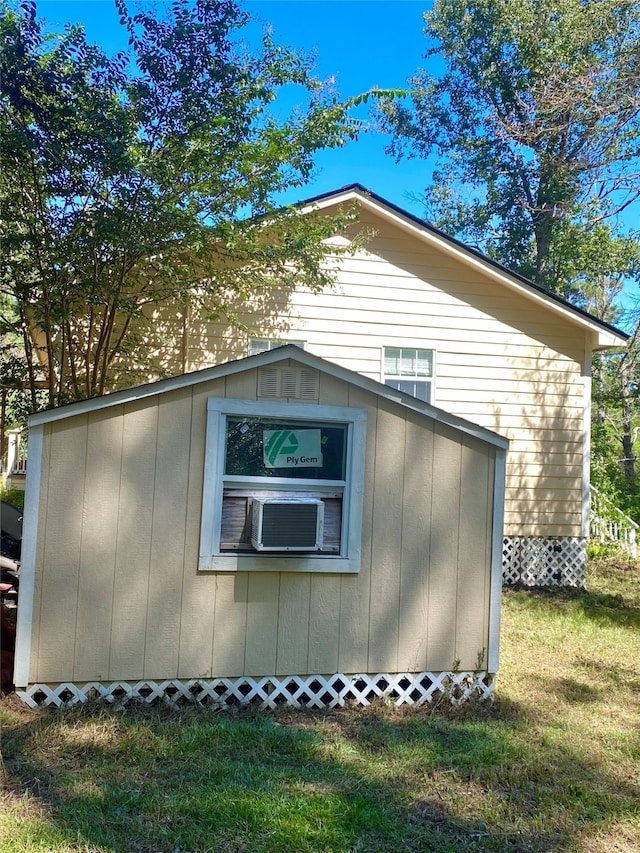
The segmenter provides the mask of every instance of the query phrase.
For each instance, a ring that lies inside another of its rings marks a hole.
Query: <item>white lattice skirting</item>
[[[584,587],[586,579],[586,539],[578,537],[546,538],[539,537],[510,537],[503,540],[503,583],[510,585],[521,583],[528,586],[551,586],[556,585],[574,587]]]
[[[31,707],[54,705],[58,707],[102,699],[120,708],[131,702],[157,703],[162,702],[171,706],[201,705],[225,709],[242,706],[252,706],[264,709],[275,709],[280,706],[299,708],[330,708],[341,707],[350,702],[365,706],[378,699],[394,704],[419,706],[443,700],[457,705],[472,699],[489,700],[493,698],[495,675],[487,672],[422,672],[393,674],[346,674],[226,679],[228,678],[156,681],[146,680],[138,682],[35,684],[26,690],[16,690],[17,695]]]

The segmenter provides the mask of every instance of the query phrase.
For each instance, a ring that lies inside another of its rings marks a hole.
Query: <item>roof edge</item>
[[[504,265],[490,258],[479,250],[450,235],[427,221],[411,213],[358,183],[351,183],[339,189],[325,192],[299,202],[296,207],[304,209],[315,204],[331,201],[338,202],[341,196],[354,195],[371,200],[378,205],[384,207],[448,244],[467,254],[504,276],[508,277],[561,307],[625,342],[631,338],[630,334],[592,314]],[[608,347],[625,345],[612,343],[602,345]]]
[[[312,368],[323,371],[340,380],[347,382],[425,416],[432,420],[457,429],[504,450],[508,448],[509,442],[507,438],[486,428],[427,403],[306,351],[293,344],[286,344],[272,350],[189,373],[117,391],[101,396],[73,402],[57,407],[34,413],[29,418],[29,427],[31,428],[141,400],[235,374],[247,370],[273,364],[285,360],[293,360]]]

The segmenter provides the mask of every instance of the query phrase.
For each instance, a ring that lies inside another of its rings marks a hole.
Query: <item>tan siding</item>
[[[278,632],[278,602],[280,575],[275,572],[262,573],[256,572],[249,575],[246,638],[246,648],[244,674],[251,676],[259,676],[276,671]]]
[[[112,618],[117,538],[118,504],[113,498],[119,494],[122,452],[122,418],[120,414],[114,417],[109,411],[89,417],[84,494],[84,517],[96,521],[83,527],[80,555],[80,572],[78,592],[78,610],[76,624],[76,645],[74,679],[78,681],[107,679],[109,671],[110,633]]]
[[[157,460],[153,498],[153,518],[148,610],[145,640],[145,678],[177,676],[183,565],[185,542],[185,529],[190,443],[191,388],[167,396],[159,408],[156,456]]]
[[[114,585],[114,602],[111,634],[110,679],[135,678],[143,672],[151,558],[153,515],[153,502],[147,498],[155,492],[158,405],[145,401],[124,407],[123,422],[121,480],[116,500],[118,509],[117,546]]]
[[[416,415],[408,415],[406,425],[404,499],[402,526],[402,553],[400,567],[400,617],[398,647],[398,670],[417,671],[426,671],[428,656],[426,627],[428,620],[428,593],[430,546],[429,536],[432,502],[438,498],[434,493],[433,460],[433,428],[426,429],[424,424]],[[438,482],[434,485],[437,492]]]
[[[206,414],[207,400],[213,389],[210,384],[204,391],[196,386],[191,403],[191,427],[184,562],[182,577],[182,596],[178,677],[210,677],[212,672],[214,614],[217,587],[213,577],[199,575],[195,570],[198,564],[198,548],[200,528],[205,449]],[[219,389],[224,390],[224,383],[219,383]]]
[[[39,498],[41,507],[38,520],[36,551],[36,566],[43,568],[46,563],[46,555],[45,551],[47,510],[50,498],[49,482],[51,469],[51,461],[50,456],[52,444],[51,437],[52,427],[48,424],[43,431],[42,456],[40,470],[40,491]],[[41,620],[43,589],[45,582],[44,571],[36,571],[34,582],[34,593],[31,638],[31,646],[29,664],[29,672],[37,675],[41,630],[40,632]]]
[[[459,560],[457,584],[457,597],[455,655],[461,669],[481,669],[487,653],[486,640],[488,628],[488,592],[489,578],[485,568],[490,552],[490,522],[493,506],[493,493],[487,488],[492,479],[493,467],[484,447],[480,448],[477,442],[464,438],[461,450],[459,538]]]
[[[307,671],[311,673],[335,673],[338,667],[340,633],[340,598],[341,580],[340,576],[318,575],[312,577],[309,619],[309,651]]]
[[[355,388],[350,388],[349,406],[365,409],[367,416],[367,426],[365,460],[364,496],[362,528],[362,553],[360,574],[351,576],[344,576],[341,580],[341,596],[339,670],[343,672],[352,672],[367,671],[369,650],[369,613],[372,576],[374,516],[374,502],[377,419],[378,413],[375,396]]]
[[[460,444],[447,428],[438,425],[435,430],[433,466],[434,478],[437,483],[437,500],[432,503],[428,617],[427,636],[429,668],[435,671],[452,669],[456,657],[454,628],[457,616],[457,570],[459,555],[459,494],[461,455]]]
[[[319,384],[319,403],[324,404],[346,406],[349,404],[349,390],[345,383],[338,380],[327,374],[321,374]]]
[[[248,605],[248,590],[249,574],[220,574],[213,577],[216,586],[213,646],[213,676],[223,676],[234,677],[243,675],[245,671],[245,658]]]
[[[378,406],[375,457],[375,486],[373,516],[372,566],[370,600],[370,633],[368,671],[396,671],[398,650],[400,583],[399,559],[402,552],[402,524],[405,429],[404,419],[396,414],[392,406],[381,399]]]
[[[87,439],[87,417],[80,417],[55,427],[47,437],[50,443],[49,466],[49,499],[46,505],[46,523],[42,569],[42,601],[40,609],[40,629],[36,680],[56,682],[72,677],[75,648],[82,527],[77,521],[83,519],[84,509],[83,483],[85,479]]]
[[[290,675],[309,671],[308,664],[309,642],[309,618],[311,575],[288,574],[282,573],[280,583],[280,596],[279,605],[276,675]]]
[[[253,370],[229,376],[226,380],[226,397],[231,398],[255,400],[257,396],[257,371]]]

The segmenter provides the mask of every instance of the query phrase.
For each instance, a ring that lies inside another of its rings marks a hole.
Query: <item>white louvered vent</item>
[[[283,368],[280,373],[281,379],[281,395],[287,397],[300,397],[300,372],[297,370]]]
[[[308,369],[291,367],[264,367],[259,370],[258,396],[262,398],[279,398],[296,399],[310,401],[317,401],[319,397],[319,375],[317,371]]]
[[[258,396],[263,397],[279,397],[279,369],[270,367],[259,369]]]

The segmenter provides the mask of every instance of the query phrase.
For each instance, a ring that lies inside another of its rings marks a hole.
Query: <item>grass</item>
[[[611,561],[591,564],[587,591],[508,590],[504,595],[502,657],[496,700],[491,707],[470,707],[460,711],[404,710],[383,706],[316,713],[218,713],[191,708],[174,713],[166,709],[138,708],[119,713],[100,705],[55,711],[29,711],[13,696],[0,703],[4,784],[0,796],[0,853],[47,851],[131,851],[135,853],[332,853],[390,851],[578,851],[585,853],[622,853],[640,850],[640,566]]]

